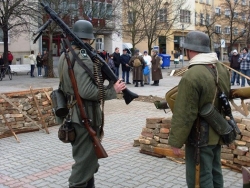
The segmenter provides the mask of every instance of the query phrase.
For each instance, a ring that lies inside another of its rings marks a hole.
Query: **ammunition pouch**
[[[76,136],[75,129],[72,125],[71,121],[67,121],[67,119],[64,123],[64,124],[61,125],[58,131],[58,138],[64,143],[69,143],[74,142]]]
[[[52,101],[53,110],[56,116],[59,117],[66,117],[69,112],[69,110],[67,106],[67,101],[65,96],[62,90],[60,88],[58,89],[53,91],[50,96]]]
[[[228,122],[215,108],[211,103],[207,103],[209,104],[204,105],[200,111],[200,115],[221,137],[224,143],[225,144],[229,144],[235,140],[236,136],[235,132],[233,128]]]
[[[197,146],[197,143],[198,145],[198,147],[202,147],[207,146],[209,139],[209,126],[208,124],[203,118],[199,117],[200,119],[200,139],[199,141],[198,144],[196,139],[197,138],[196,133],[197,135],[196,128],[196,121],[195,123],[191,130],[190,134],[188,138],[188,141],[191,145],[196,146]]]

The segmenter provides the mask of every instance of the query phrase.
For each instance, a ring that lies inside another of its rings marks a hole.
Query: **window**
[[[230,10],[229,9],[225,9],[225,16],[228,17],[230,16]]]
[[[166,9],[160,9],[159,12],[158,18],[160,22],[165,22],[166,20]]]
[[[209,25],[210,23],[210,15],[208,14],[206,14],[206,22],[205,20],[206,23],[204,24]]]
[[[112,4],[108,3],[107,5],[106,3],[106,17],[107,19],[111,19],[112,17],[113,8]]]
[[[208,0],[206,0],[206,4],[210,4],[210,1]]]
[[[242,0],[242,5],[246,5],[246,0]]]
[[[84,6],[83,4],[84,9],[84,13],[85,13],[91,21],[92,18],[92,7],[90,3],[90,1],[84,1]]]
[[[230,34],[230,27],[228,26],[224,28],[225,35],[226,34]]]
[[[197,20],[198,14],[199,13],[195,12],[195,25],[199,24],[197,22]]]
[[[242,20],[246,21],[244,20],[246,20],[246,16],[243,12],[242,15]]]
[[[220,15],[221,14],[221,10],[220,7],[216,7],[218,8],[215,8],[215,13],[216,15]]]
[[[200,13],[200,25],[204,25],[205,24],[204,21],[204,14],[202,13]]]
[[[234,14],[234,18],[238,18],[238,13],[236,12],[232,13]]]
[[[234,28],[234,35],[238,35],[238,28]]]
[[[95,42],[96,48],[96,50],[103,50],[103,45],[104,47],[102,40],[103,42],[102,38],[96,38]]]
[[[200,0],[200,3],[203,3],[203,0]]]
[[[217,33],[217,34],[221,33],[221,27],[222,26],[219,25],[215,26],[215,33]]]
[[[135,14],[137,14],[133,11],[128,11],[128,23],[131,24],[134,22]]]
[[[238,0],[234,0],[234,3],[237,4],[238,2]]]
[[[180,22],[188,23],[192,23],[191,22],[190,20],[191,20],[190,16],[191,18],[191,14],[190,11],[186,10],[182,10],[184,9],[180,10]]]

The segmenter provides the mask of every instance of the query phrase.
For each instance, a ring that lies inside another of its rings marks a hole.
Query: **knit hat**
[[[237,52],[236,48],[234,51],[233,49],[233,53],[237,53]]]
[[[147,51],[144,51],[144,53],[147,53]]]
[[[139,50],[137,49],[136,48],[135,53],[139,53]]]

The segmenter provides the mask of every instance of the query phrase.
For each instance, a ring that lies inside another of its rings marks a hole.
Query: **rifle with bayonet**
[[[63,32],[73,40],[75,44],[81,48],[86,50],[86,52],[93,62],[96,63],[100,62],[102,65],[102,69],[101,67],[102,72],[106,78],[110,81],[114,83],[116,83],[118,80],[117,76],[115,75],[108,65],[93,49],[88,43],[85,43],[73,33],[71,29],[64,23],[54,10],[52,10],[49,6],[44,4],[45,3],[41,3],[41,4],[46,12],[50,15],[50,17],[63,31]],[[126,88],[122,91],[123,93],[123,97],[125,101],[126,104],[129,104],[133,99],[138,98],[138,95],[137,94],[132,92]]]

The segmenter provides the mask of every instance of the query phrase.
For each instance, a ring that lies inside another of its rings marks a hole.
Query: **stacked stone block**
[[[235,141],[231,144],[227,146],[222,144],[221,157],[228,164],[233,165],[236,167],[246,166],[250,166],[250,119],[244,118],[235,117],[235,120],[238,126],[241,131],[241,135],[238,135]],[[142,151],[145,151],[154,154],[154,147],[169,148],[168,141],[169,134],[171,127],[171,118],[146,118],[146,126],[142,128],[142,132],[137,141]],[[136,146],[136,141],[135,144]]]
[[[37,130],[39,129],[36,123],[42,127],[41,120],[38,110],[30,90],[25,91],[16,92],[8,93],[1,93],[9,100],[5,100],[0,94],[0,109],[3,114],[0,114],[0,136],[4,135],[10,129],[6,125],[3,116],[4,115],[9,124],[15,132],[25,132],[25,130],[29,131],[33,130]],[[49,96],[52,91],[52,88],[46,88],[44,89],[33,89],[33,93],[38,103],[38,107],[41,113],[47,127],[55,125],[55,120],[50,99],[47,97],[46,92]]]

